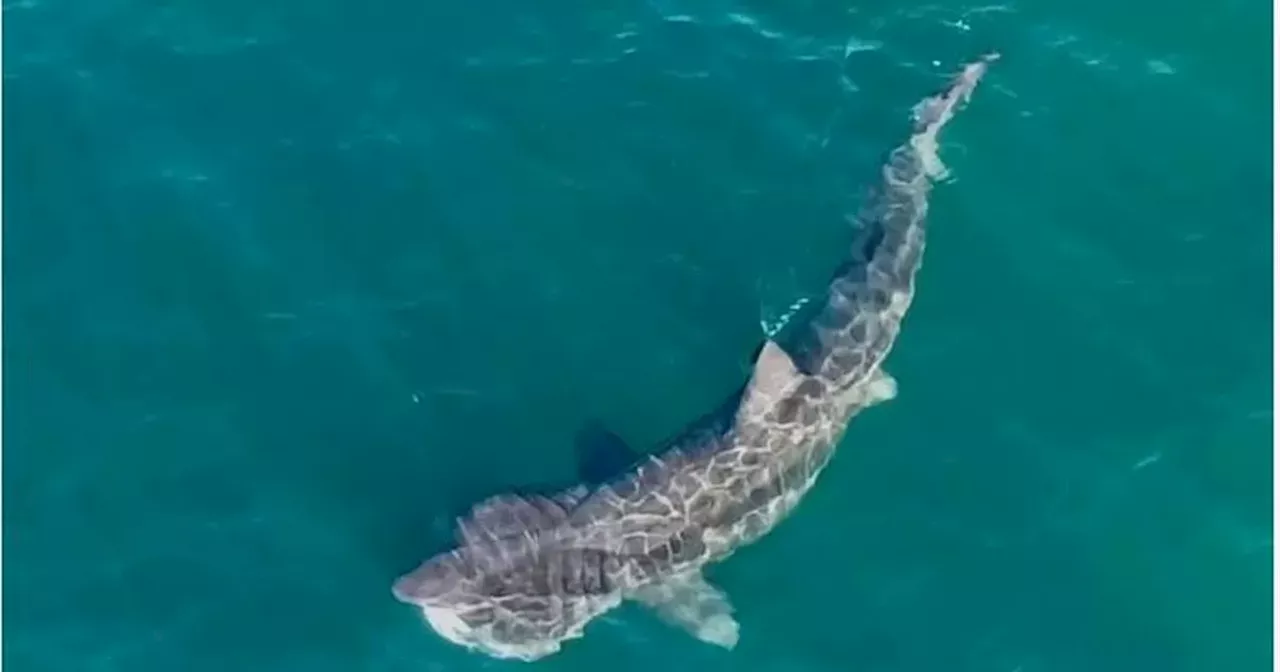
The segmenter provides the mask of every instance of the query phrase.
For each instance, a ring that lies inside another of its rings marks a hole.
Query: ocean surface
[[[538,2],[3,0],[3,668],[17,672],[465,672],[475,670],[998,672],[1251,672],[1270,669],[1272,568],[1272,307],[1271,6],[1261,0],[1019,0],[1001,4],[724,0],[549,0]],[[634,606],[617,610],[534,667],[488,659],[443,642],[389,592],[393,578],[449,544],[451,517],[489,493],[575,480],[574,432],[596,421],[646,452],[742,384],[763,329],[821,287],[846,250],[851,215],[887,151],[906,138],[909,110],[965,61],[993,48],[1004,55],[943,137],[951,178],[934,192],[931,236],[914,306],[886,369],[900,381],[899,398],[860,415],[809,499],[770,536],[710,571],[735,602],[743,640],[733,652],[701,644]]]

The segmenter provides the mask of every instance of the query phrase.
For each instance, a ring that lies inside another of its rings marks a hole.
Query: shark
[[[621,475],[544,494],[499,494],[480,501],[456,521],[456,547],[433,556],[392,583],[396,600],[417,607],[430,628],[450,642],[495,658],[532,661],[557,653],[565,641],[581,637],[589,622],[629,601],[646,607],[664,621],[709,644],[732,650],[741,636],[727,592],[707,579],[703,570],[761,538],[791,514],[831,460],[853,418],[866,409],[897,397],[897,381],[883,369],[914,297],[925,244],[929,196],[935,183],[950,173],[939,158],[939,133],[970,98],[997,54],[990,53],[964,65],[942,90],[914,105],[910,137],[888,154],[878,182],[855,217],[855,240],[790,351],[770,334],[759,348],[748,380],[719,407],[690,423],[649,456],[637,457]],[[619,438],[597,428],[619,450],[629,450]]]

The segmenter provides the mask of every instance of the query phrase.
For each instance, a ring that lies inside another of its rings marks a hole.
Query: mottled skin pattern
[[[944,91],[916,106],[913,136],[890,154],[876,196],[859,216],[862,225],[850,259],[829,285],[827,297],[795,359],[773,341],[764,343],[748,385],[719,413],[707,416],[670,441],[665,452],[646,458],[625,476],[590,491],[583,486],[548,497],[501,495],[480,503],[458,523],[458,548],[433,558],[395,583],[396,598],[422,607],[433,628],[452,641],[495,657],[531,660],[555,653],[563,640],[579,636],[588,621],[629,599],[648,605],[663,618],[706,641],[732,648],[738,637],[728,598],[702,578],[699,569],[760,538],[791,512],[830,459],[851,420],[860,410],[895,396],[897,384],[881,370],[911,302],[924,244],[928,193],[943,170],[937,158],[937,133],[969,97],[994,55],[967,66]]]

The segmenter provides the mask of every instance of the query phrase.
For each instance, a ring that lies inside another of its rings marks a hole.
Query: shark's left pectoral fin
[[[592,484],[600,484],[616,477],[635,464],[643,455],[633,450],[624,440],[601,423],[593,420],[580,427],[574,439],[574,447],[578,477]]]
[[[739,638],[739,625],[732,615],[733,608],[727,596],[722,590],[707,582],[700,572],[691,571],[642,588],[632,597],[638,602],[650,608],[663,620],[682,629],[702,641],[728,649],[734,648]]]

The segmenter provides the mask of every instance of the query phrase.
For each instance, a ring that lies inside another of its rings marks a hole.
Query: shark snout
[[[422,601],[417,598],[418,587],[421,583],[411,575],[406,575],[396,580],[392,587],[392,594],[398,601],[411,604],[418,604]]]
[[[411,572],[400,577],[393,583],[392,593],[399,601],[422,606],[436,605],[445,601],[466,581],[456,551],[437,556],[425,562]]]

